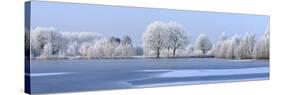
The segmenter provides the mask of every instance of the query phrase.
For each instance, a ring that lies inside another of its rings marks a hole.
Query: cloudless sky
[[[163,22],[173,21],[178,23],[182,25],[187,33],[190,35],[192,43],[196,40],[197,36],[201,33],[206,33],[212,42],[217,42],[219,35],[223,32],[229,36],[237,34],[238,35],[243,35],[247,32],[252,32],[256,34],[258,38],[265,32],[266,28],[269,23],[269,17],[270,16],[237,14],[229,13],[205,12],[195,11],[185,11],[165,9],[145,8],[112,6],[98,5],[88,4],[84,4],[62,3],[54,2],[32,1],[31,6],[31,28],[33,29],[36,27],[53,27],[58,30],[61,31],[78,32],[83,31],[100,33],[107,37],[113,36],[120,37],[127,35],[131,37],[133,41],[136,45],[142,45],[142,34],[146,29],[147,25],[155,21],[165,21]]]

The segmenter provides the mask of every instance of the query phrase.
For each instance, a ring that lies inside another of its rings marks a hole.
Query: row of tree
[[[37,27],[39,28],[36,28],[30,32],[30,56],[36,58],[71,58],[76,57],[97,58],[105,58],[120,57],[124,57],[133,56],[135,52],[134,51],[134,47],[133,47],[131,38],[128,36],[124,36],[122,39],[115,37],[106,38],[99,34],[91,32],[59,32],[53,28],[43,28]]]
[[[210,53],[216,57],[220,58],[239,59],[249,59],[253,58],[262,59],[269,59],[270,47],[269,49],[270,45],[269,39],[270,41],[269,35],[269,31],[266,31],[264,35],[258,40],[256,40],[256,38],[255,34],[247,33],[246,33],[244,37],[240,37],[236,35],[232,37],[229,38],[223,34],[221,35],[220,39],[217,44],[215,48]]]
[[[155,58],[164,57],[190,57],[188,56],[197,57],[211,57],[235,59],[248,59],[252,58],[265,59],[269,59],[269,30],[266,30],[265,34],[257,40],[255,34],[250,33],[246,33],[244,37],[240,37],[237,35],[230,37],[225,36],[223,32],[217,43],[213,44],[210,40],[206,34],[200,34],[197,38],[194,45],[190,44],[190,37],[186,31],[184,30],[183,26],[175,22],[163,22],[157,21],[148,25],[146,30],[143,34],[142,41],[143,39],[143,44],[141,47],[137,47],[133,46],[132,40],[129,36],[125,36],[121,39],[117,37],[110,37],[108,38],[104,37],[100,34],[92,32],[59,32],[53,28],[36,28],[30,32],[27,32],[30,37],[27,42],[30,42],[30,56],[36,58],[73,58],[77,57],[90,58],[110,58],[131,57],[137,55],[148,57],[157,57]]]
[[[260,39],[256,40],[255,34],[250,33],[246,33],[244,37],[240,37],[236,35],[229,38],[222,33],[222,34],[218,42],[214,44],[210,41],[206,34],[200,34],[197,39],[194,45],[189,45],[190,38],[185,31],[181,25],[174,22],[169,22],[165,23],[165,22],[156,21],[147,26],[146,30],[143,34],[143,40],[144,56],[155,57],[157,58],[162,57],[169,57],[172,53],[172,57],[181,56],[191,56],[200,57],[213,56],[219,58],[242,59],[249,59],[253,58],[264,59],[269,59],[269,34],[269,30],[267,29],[264,35]]]

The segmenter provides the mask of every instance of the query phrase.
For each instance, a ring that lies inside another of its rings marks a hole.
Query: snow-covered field
[[[31,76],[31,89],[32,93],[52,93],[63,92],[84,91],[116,89],[163,86],[178,85],[199,84],[212,83],[235,82],[240,81],[263,80],[269,79],[269,60],[245,60],[240,61],[223,59],[209,58],[178,58],[176,59],[109,59],[87,60],[32,60],[31,69],[31,74],[26,74],[27,76]]]

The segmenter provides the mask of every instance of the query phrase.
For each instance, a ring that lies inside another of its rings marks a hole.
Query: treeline
[[[246,33],[244,37],[235,36],[231,37],[226,37],[223,33],[220,38],[220,39],[215,47],[211,52],[215,57],[221,58],[240,59],[250,59],[254,58],[261,59],[269,59],[270,53],[270,42],[269,31],[266,31],[264,35],[260,38],[257,41],[255,34],[247,33]]]
[[[124,36],[122,39],[115,37],[106,38],[99,34],[91,32],[59,32],[53,28],[42,28],[38,27],[33,30],[31,30],[30,35],[30,54],[31,58],[42,58],[44,59],[49,58],[53,58],[57,59],[58,58],[105,58],[120,57],[124,57],[133,56],[135,52],[134,47],[133,47],[131,38],[128,36]]]
[[[27,32],[30,37],[27,37],[29,41],[26,42],[27,46],[30,42],[30,51],[30,58],[44,58],[42,59],[50,58],[117,58],[127,58],[135,56],[153,57],[157,58],[164,57],[208,57],[212,56],[217,58],[240,59],[250,59],[254,58],[261,59],[269,59],[269,51],[270,39],[269,30],[267,29],[262,37],[256,38],[255,34],[251,33],[247,33],[241,37],[237,35],[231,37],[227,37],[223,32],[219,39],[216,43],[212,43],[206,34],[200,34],[197,38],[194,44],[190,44],[191,38],[185,30],[182,25],[175,22],[163,22],[157,21],[148,25],[146,31],[142,34],[143,45],[139,47],[134,46],[132,40],[129,36],[125,36],[121,38],[115,37],[104,37],[100,34],[92,32],[64,32],[58,31],[53,28],[41,28],[39,27]]]
[[[181,25],[174,22],[168,22],[166,23],[164,22],[157,21],[150,24],[147,28],[143,35],[143,39],[144,55],[147,56],[160,58],[158,57],[165,57],[194,56],[200,57],[209,56],[213,56],[217,58],[241,59],[250,59],[254,58],[261,59],[269,59],[269,30],[267,29],[265,33],[261,38],[257,39],[256,38],[255,34],[250,33],[246,33],[244,37],[239,37],[237,34],[232,37],[228,37],[222,34],[218,42],[214,44],[209,39],[206,34],[200,34],[196,40],[195,45],[189,45],[190,38]]]

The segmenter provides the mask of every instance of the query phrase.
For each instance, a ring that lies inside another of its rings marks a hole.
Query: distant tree
[[[240,43],[240,38],[236,36],[233,36],[232,38],[224,42],[224,45],[226,45],[226,52],[224,57],[227,58],[234,59],[235,57],[236,52],[235,51],[239,45]]]
[[[263,36],[257,43],[256,48],[255,46],[254,56],[255,58],[260,59],[269,59],[270,51],[270,39],[269,30],[267,30]]]
[[[75,41],[76,42],[72,42],[67,45],[66,55],[71,56],[79,56],[79,46],[77,42]]]
[[[115,51],[115,55],[118,57],[127,57],[135,55],[135,50],[132,44],[132,41],[130,37],[128,36],[124,36],[121,41],[121,44],[119,44]]]
[[[130,43],[123,43],[124,39],[122,39],[122,42],[119,38],[111,37],[108,39],[104,38],[104,39],[97,40],[95,44],[91,45],[87,48],[87,54],[88,58],[108,58],[123,57],[127,57],[135,55],[135,50],[132,44]],[[89,45],[85,45],[85,49],[87,46]],[[83,52],[82,45],[81,47],[81,48]],[[119,44],[122,43],[124,44]],[[126,41],[128,41],[127,39]]]
[[[42,54],[39,56],[43,57],[47,57],[46,58],[51,55],[53,55],[53,53],[52,48],[53,48],[51,43],[48,43],[44,45]]]
[[[240,44],[237,48],[235,52],[236,52],[236,57],[240,59],[249,59],[253,58],[254,47],[256,42],[255,37],[255,35],[254,34],[246,33],[245,37],[242,39],[241,38]]]
[[[62,43],[64,39],[62,37],[60,33],[58,32],[53,28],[42,28],[38,27],[33,30],[32,31],[30,35],[31,35],[31,52],[34,54],[31,54],[35,56],[39,56],[44,52],[45,52],[44,56],[51,55],[57,55],[61,49],[63,47],[64,43]],[[46,53],[46,49],[47,47],[51,47],[53,48],[49,48],[47,55]],[[47,45],[48,43],[48,46],[44,46]],[[45,47],[45,51],[44,49]]]
[[[208,37],[207,38],[206,34],[200,34],[197,39],[196,42],[196,49],[201,50],[204,55],[210,50],[212,49],[212,44]]]
[[[93,32],[60,32],[60,33],[65,40],[66,41],[61,41],[63,44],[61,55],[63,56],[64,54],[66,57],[71,56],[86,56],[87,53],[86,52],[89,47],[88,45],[92,45],[93,44],[100,39],[103,38],[101,34]]]
[[[101,39],[97,41],[96,40],[95,44],[94,44],[90,46],[89,47],[87,53],[87,57],[90,58],[104,58],[108,56],[110,54],[107,54],[107,47],[105,47],[107,43],[108,45],[108,40],[106,39]]]
[[[116,48],[115,55],[118,57],[127,57],[135,55],[135,51],[132,45],[130,44],[121,44]]]
[[[120,38],[116,37],[110,37],[109,41],[113,44],[115,44],[119,45],[121,41]]]
[[[130,37],[128,36],[124,36],[121,41],[122,44],[125,45],[132,45],[132,41]]]
[[[88,56],[87,55],[88,50],[91,45],[91,43],[85,42],[83,44],[82,43],[79,49],[79,51],[80,55],[84,56]]]
[[[132,40],[129,36],[125,36],[121,39],[117,37],[104,38],[99,34],[92,32],[59,32],[57,31],[53,28],[44,28],[38,27],[36,28],[30,32],[30,45],[31,49],[30,54],[31,55],[35,57],[46,58],[50,57],[54,58],[58,57],[59,58],[64,58],[82,56],[92,58],[103,58],[124,57],[133,56],[135,53],[135,48],[133,47]]]
[[[213,46],[215,47],[213,53],[214,56],[218,58],[222,58],[226,56],[225,55],[227,51],[225,48],[226,48],[224,44],[226,40],[227,42],[228,38],[225,34],[226,33],[222,32],[219,38],[219,40],[216,45],[217,46]]]

